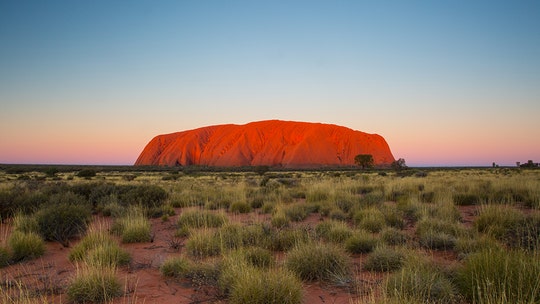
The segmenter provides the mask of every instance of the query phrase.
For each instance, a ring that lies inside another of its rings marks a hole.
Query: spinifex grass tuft
[[[44,242],[41,237],[37,234],[32,232],[28,233],[18,232],[20,231],[14,231],[8,239],[8,243],[12,253],[12,260],[17,261],[26,260],[36,258],[44,254],[45,250],[45,246]]]
[[[350,276],[351,265],[351,261],[348,255],[339,247],[333,244],[315,243],[309,243],[299,244],[288,253],[285,263],[286,267],[303,279],[310,281],[316,280],[327,281],[342,281]]]
[[[113,267],[96,267],[82,266],[77,268],[77,272],[71,283],[67,286],[67,296],[70,301],[76,303],[86,303],[90,302],[97,303],[103,303],[111,301],[115,297],[119,297],[122,293],[121,285],[116,276],[116,269]]]
[[[466,298],[475,303],[540,303],[540,257],[537,253],[529,253],[519,250],[513,250],[509,252],[506,250],[490,250],[488,249],[469,255],[465,261],[463,268],[460,269],[457,282]]]

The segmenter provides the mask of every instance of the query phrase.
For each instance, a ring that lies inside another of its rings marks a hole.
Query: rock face
[[[180,132],[156,136],[146,146],[136,161],[134,165],[152,165],[175,166],[201,165],[208,166],[229,167],[266,165],[274,167],[295,168],[312,168],[330,166],[347,166],[354,165],[354,157],[359,154],[371,154],[374,159],[375,165],[388,165],[395,160],[384,138],[376,134],[369,134],[340,126],[327,124],[273,120],[248,123],[244,125],[235,125],[231,124],[212,126]]]

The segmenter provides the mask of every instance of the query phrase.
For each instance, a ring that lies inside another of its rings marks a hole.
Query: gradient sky
[[[242,124],[258,120],[275,119],[331,123],[370,133],[380,134],[386,139],[395,157],[405,159],[409,166],[489,165],[493,162],[503,165],[514,165],[516,161],[540,160],[540,1],[154,1],[0,1],[0,163],[87,164],[132,164],[149,140],[155,135],[226,123]]]

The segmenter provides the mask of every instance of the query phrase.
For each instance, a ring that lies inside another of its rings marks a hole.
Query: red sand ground
[[[150,141],[137,159],[135,165],[161,165],[172,166],[203,165],[208,166],[231,167],[266,165],[275,167],[298,168],[329,166],[345,166],[354,165],[354,157],[359,154],[371,154],[376,165],[390,165],[394,158],[384,138],[376,134],[369,134],[340,126],[327,124],[272,120],[249,123],[245,125],[235,125],[231,124],[205,127],[193,130],[157,136]]]
[[[182,248],[178,250],[171,248],[170,241],[175,230],[174,224],[181,209],[176,209],[177,216],[172,216],[168,222],[163,222],[159,219],[152,219],[152,227],[155,237],[153,242],[121,245],[132,255],[132,261],[129,266],[120,268],[118,276],[124,284],[125,296],[116,299],[114,303],[226,303],[226,299],[219,297],[215,289],[208,286],[194,286],[190,281],[166,278],[161,275],[158,268],[167,257],[181,254]],[[44,256],[34,260],[9,266],[0,270],[0,277],[3,289],[17,281],[21,281],[26,286],[26,290],[36,294],[51,294],[47,297],[51,303],[66,303],[65,287],[76,272],[76,266],[67,260],[70,248],[64,248],[58,243],[48,242]],[[370,291],[377,288],[384,279],[385,274],[361,271],[361,266],[367,255],[354,255],[353,260],[354,272],[358,283],[356,287],[330,285],[326,283],[312,282],[305,282],[303,303],[349,303],[357,299],[366,299]],[[453,252],[433,251],[431,255],[442,264],[449,265],[457,261],[457,256]],[[230,215],[231,220],[245,223],[268,220],[268,215],[257,215],[252,213],[245,215]],[[465,225],[470,225],[476,214],[476,206],[459,207]],[[319,214],[312,214],[299,225],[314,225],[321,220]],[[111,222],[110,218],[98,216],[94,218],[94,223],[107,228]],[[0,228],[4,235],[8,234],[10,228],[8,224],[3,224]],[[412,234],[414,230],[406,230]],[[283,259],[283,254],[277,258]]]

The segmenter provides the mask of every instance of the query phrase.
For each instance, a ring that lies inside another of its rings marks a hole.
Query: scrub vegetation
[[[67,302],[107,303],[115,300],[132,303],[144,302],[145,295],[137,293],[136,278],[150,272],[177,294],[187,292],[193,302],[253,303],[301,303],[314,294],[330,303],[540,303],[540,170],[520,168],[372,170],[284,171],[262,170],[214,171],[197,168],[83,168],[58,168],[22,167],[18,170],[0,167],[0,264],[1,268],[0,302],[32,303]],[[60,256],[72,268],[47,272],[55,265],[47,260]],[[36,282],[26,270],[40,264],[44,273]]]

